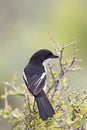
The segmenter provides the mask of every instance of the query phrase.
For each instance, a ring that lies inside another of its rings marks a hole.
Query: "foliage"
[[[67,72],[72,71],[72,72],[80,69],[79,65],[78,67],[77,64],[77,63],[81,61],[76,58],[76,52],[77,50],[75,44],[76,43],[75,41],[62,47],[60,45],[49,33],[50,38],[56,45],[56,52],[59,56],[59,65],[60,69],[59,71],[55,71],[55,65],[51,64],[53,63],[47,65],[48,71],[49,74],[50,72],[50,76],[48,80],[48,84],[46,89],[46,93],[54,108],[55,112],[55,113],[54,117],[45,121],[42,121],[39,117],[39,116],[36,103],[35,102],[33,97],[24,86],[25,85],[16,86],[18,85],[14,84],[14,80],[13,79],[11,83],[7,82],[2,82],[4,85],[4,94],[0,96],[1,100],[4,100],[4,105],[3,109],[0,109],[0,116],[1,120],[3,118],[8,120],[12,125],[12,130],[52,130],[87,130],[87,94],[86,90],[84,90],[76,91],[75,89],[71,89],[70,87],[69,80],[65,75]],[[23,107],[21,111],[19,108],[17,108],[13,109],[11,105],[9,104],[8,97],[14,96],[18,97],[16,98],[20,97],[24,99]],[[64,51],[68,46],[73,46],[73,56],[64,60]]]

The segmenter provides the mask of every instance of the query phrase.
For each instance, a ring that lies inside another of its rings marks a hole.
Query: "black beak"
[[[60,57],[56,55],[52,55],[54,56],[51,56],[51,58],[58,58]]]

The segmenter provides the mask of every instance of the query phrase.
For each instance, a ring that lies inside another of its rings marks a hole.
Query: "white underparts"
[[[46,59],[48,60],[43,61],[43,65],[45,69],[46,72],[46,66],[49,62],[51,59],[51,58]]]

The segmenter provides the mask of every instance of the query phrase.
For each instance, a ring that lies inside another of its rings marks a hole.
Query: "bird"
[[[52,53],[50,50],[46,49],[42,49],[38,51],[33,54],[30,59],[28,63],[24,69],[23,73],[23,77],[25,84],[27,88],[34,97],[36,102],[40,117],[43,120],[47,120],[48,118],[52,118],[55,113],[53,108],[43,88],[45,87],[47,79],[46,62],[47,64],[48,59],[57,58],[59,58],[59,56]]]

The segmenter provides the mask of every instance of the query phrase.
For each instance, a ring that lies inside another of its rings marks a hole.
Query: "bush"
[[[60,73],[59,71],[55,71],[55,65],[51,64],[53,63],[47,65],[48,71],[49,74],[50,72],[50,76],[48,80],[48,84],[46,89],[46,93],[54,108],[55,112],[55,113],[54,117],[49,119],[45,121],[42,121],[39,117],[39,116],[36,103],[35,102],[33,97],[24,86],[25,85],[16,86],[13,80],[11,83],[7,82],[1,82],[3,83],[5,87],[4,91],[5,93],[4,94],[0,96],[1,100],[5,99],[4,100],[4,108],[2,109],[0,109],[0,118],[2,118],[6,119],[11,123],[12,127],[13,130],[46,130],[44,129],[51,130],[87,130],[87,92],[84,90],[77,91],[74,89],[72,90],[68,82],[70,80],[65,77],[65,74],[70,71],[76,71],[80,69],[80,67],[76,65],[82,60],[78,60],[76,57],[76,52],[77,50],[75,45],[76,43],[75,41],[69,44],[65,45],[61,47],[59,43],[49,34],[50,38],[56,45],[56,52],[59,56],[59,61]],[[18,108],[13,109],[9,103],[8,98],[8,96],[16,96],[17,98],[20,97],[24,99],[23,109],[21,110]],[[64,61],[64,51],[68,46],[73,46],[73,54],[71,58],[66,58]]]

